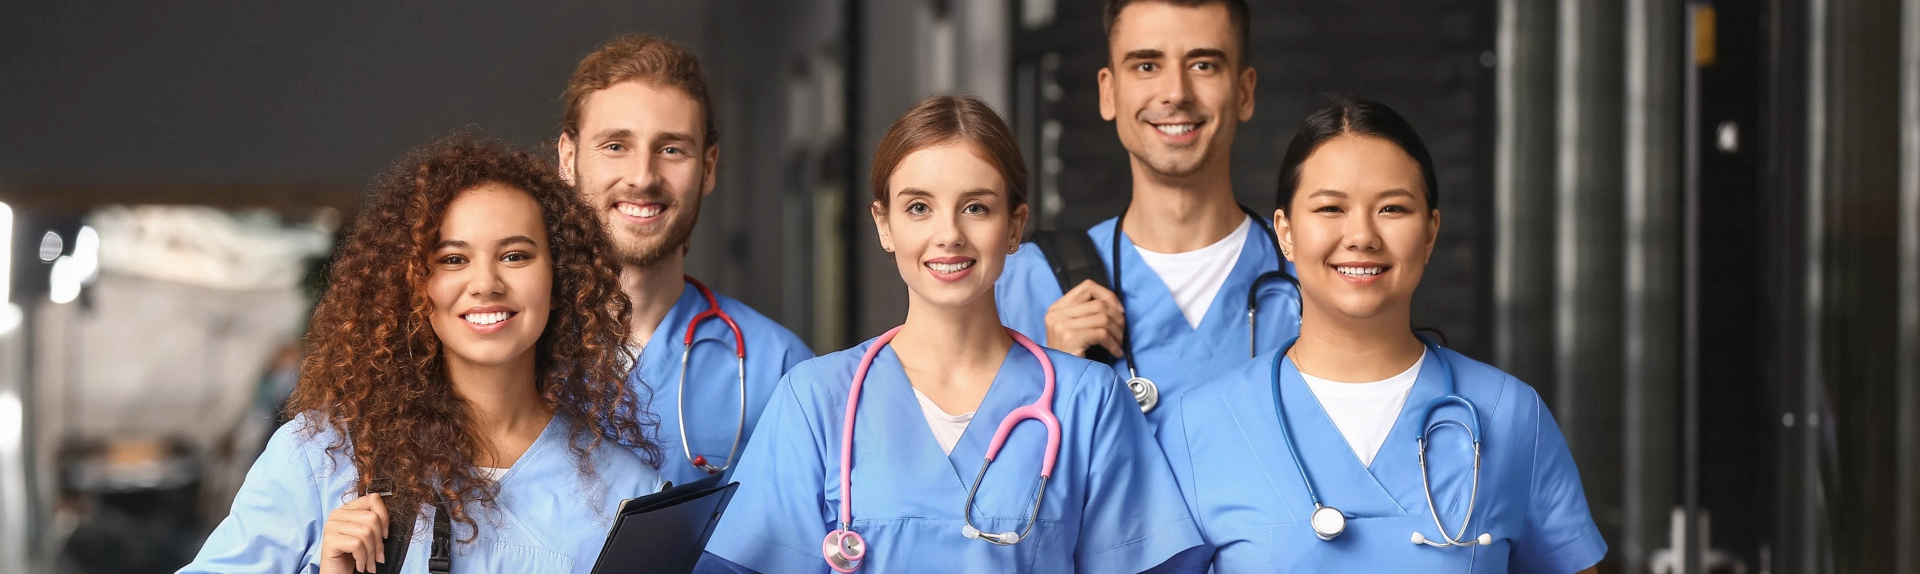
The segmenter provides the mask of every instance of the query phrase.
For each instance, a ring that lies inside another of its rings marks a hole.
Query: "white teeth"
[[[473,324],[480,325],[491,325],[505,320],[511,316],[510,312],[501,311],[503,312],[481,313],[473,313],[462,316],[465,320]]]
[[[1371,276],[1380,274],[1387,268],[1383,267],[1353,267],[1343,266],[1335,268],[1338,272],[1346,275],[1357,276]]]
[[[939,273],[955,273],[969,268],[973,265],[974,261],[963,261],[965,262],[947,264],[939,263],[927,263],[928,267]]]
[[[654,217],[661,213],[662,207],[656,204],[651,204],[645,207],[627,203],[621,203],[616,205],[616,210],[625,215],[642,218]]]
[[[1166,124],[1164,125],[1156,125],[1155,128],[1159,131],[1168,135],[1183,135],[1192,131],[1196,128],[1197,124]]]

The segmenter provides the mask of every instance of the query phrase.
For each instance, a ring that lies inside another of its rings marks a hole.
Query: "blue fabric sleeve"
[[[1579,474],[1565,439],[1552,415],[1536,394],[1532,398],[1537,413],[1531,489],[1526,532],[1514,541],[1511,566],[1514,572],[1573,573],[1597,564],[1605,555],[1607,547],[1592,518]]]
[[[301,438],[295,435],[304,418],[284,425],[273,434],[265,450],[256,460],[235,498],[229,514],[212,533],[192,562],[178,571],[183,574],[210,573],[268,573],[318,572],[318,556],[308,556],[319,540],[328,509],[321,508],[319,487]]]
[[[1048,308],[1064,295],[1060,288],[1048,262],[1038,247],[1031,243],[1024,243],[1017,252],[1005,258],[1005,267],[995,285],[996,305],[1003,325],[1016,330],[1042,346],[1047,346],[1045,315]]]
[[[821,540],[833,526],[822,492],[825,475],[821,428],[816,426],[795,387],[795,378],[821,375],[812,364],[803,364],[782,377],[732,479],[740,484],[706,550],[731,565],[761,572],[825,572],[829,570],[820,553]]]
[[[1129,394],[1122,400],[1123,383],[1110,367],[1090,362],[1082,375],[1084,385],[1105,385],[1098,418],[1092,438],[1088,493],[1076,553],[1077,570],[1088,572],[1145,572],[1160,566],[1204,543],[1175,481],[1145,419]],[[1158,571],[1205,571],[1205,560],[1188,560],[1184,568]]]

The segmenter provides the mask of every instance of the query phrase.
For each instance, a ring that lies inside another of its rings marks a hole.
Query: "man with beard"
[[[704,73],[694,56],[676,42],[648,36],[625,36],[611,41],[583,59],[569,80],[557,152],[561,174],[601,216],[622,265],[621,283],[632,304],[630,344],[639,358],[628,379],[641,404],[659,417],[664,479],[680,484],[727,470],[744,446],[773,388],[789,367],[814,355],[791,331],[736,300],[714,293],[684,272],[688,244],[704,198],[713,191],[720,146]]]
[[[1130,158],[1133,194],[1127,210],[1087,231],[1087,243],[1068,230],[1057,245],[1025,246],[1008,261],[996,290],[1003,323],[1050,347],[1083,356],[1096,347],[1110,356],[1156,430],[1161,420],[1156,405],[1298,335],[1300,301],[1267,216],[1236,204],[1228,165],[1236,127],[1253,116],[1256,73],[1248,62],[1248,9],[1244,0],[1110,0],[1104,12],[1110,62],[1098,72],[1101,117],[1112,122]],[[1048,252],[1080,252],[1107,284],[1091,279],[1068,285],[1073,260],[1060,255],[1050,262]]]

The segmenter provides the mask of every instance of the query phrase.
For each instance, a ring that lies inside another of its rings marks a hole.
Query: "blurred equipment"
[[[80,269],[53,279],[75,281],[66,297],[58,284],[34,312],[33,362],[39,483],[53,513],[53,534],[45,541],[49,554],[65,550],[67,561],[90,570],[124,571],[178,566],[199,543],[201,506],[223,510],[273,425],[273,400],[255,400],[263,381],[288,368],[287,349],[297,341],[311,304],[301,286],[310,261],[330,249],[331,233],[313,225],[283,225],[276,214],[262,211],[237,213],[201,207],[117,206],[99,209],[86,218],[71,259]]]

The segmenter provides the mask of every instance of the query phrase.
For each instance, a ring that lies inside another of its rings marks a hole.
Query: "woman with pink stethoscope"
[[[780,383],[737,471],[739,489],[707,549],[706,571],[805,572],[1129,572],[1198,570],[1207,552],[1183,502],[1171,493],[1178,488],[1137,406],[1110,367],[1040,347],[1000,323],[993,290],[1009,252],[1018,248],[1026,218],[1026,171],[1011,132],[992,110],[975,98],[938,96],[923,100],[893,124],[878,146],[874,163],[872,215],[883,250],[892,254],[910,294],[906,323],[856,347],[800,363]]]

